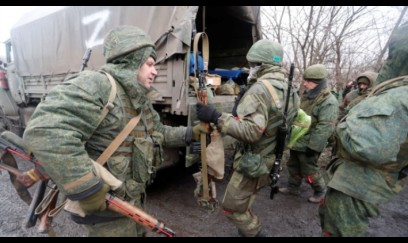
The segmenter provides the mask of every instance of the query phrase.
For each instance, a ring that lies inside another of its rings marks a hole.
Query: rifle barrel
[[[282,125],[278,127],[277,140],[275,151],[275,161],[269,174],[270,179],[271,177],[271,182],[270,187],[271,185],[270,199],[273,199],[274,196],[278,191],[277,183],[280,176],[279,173],[281,170],[281,166],[280,166],[283,153],[285,145],[286,137],[288,133],[287,117],[287,113],[289,105],[290,96],[291,92],[292,82],[294,74],[294,63],[291,63],[288,79],[288,86],[287,93],[283,115],[283,121]]]
[[[84,54],[83,59],[82,57],[83,62],[80,69],[81,73],[87,66],[87,64],[90,58],[92,51],[92,49],[91,48],[87,48],[87,49]]]

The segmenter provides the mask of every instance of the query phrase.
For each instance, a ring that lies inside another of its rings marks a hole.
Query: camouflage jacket
[[[365,99],[351,109],[347,116],[336,126],[336,139],[338,144],[337,159],[328,169],[330,179],[328,186],[360,200],[375,204],[388,202],[397,193],[402,189],[398,176],[402,168],[408,165],[408,99],[405,97],[408,92],[408,78],[393,84],[384,86],[378,93]]]
[[[304,110],[312,119],[310,127],[307,133],[298,140],[293,147],[292,150],[300,151],[304,151],[309,148],[315,151],[320,152],[324,149],[330,136],[333,134],[338,114],[338,102],[334,95],[330,92],[329,86],[321,91],[319,95],[314,99],[309,99],[302,96],[300,108]]]
[[[262,155],[271,156],[275,150],[278,126],[282,124],[282,114],[284,107],[287,94],[288,85],[284,80],[284,76],[282,72],[278,71],[279,72],[267,73],[258,78],[258,81],[253,84],[245,93],[238,104],[237,111],[238,117],[234,117],[231,113],[222,113],[222,115],[218,120],[218,127],[223,135],[229,135],[238,140],[247,148],[248,148],[254,153],[258,153],[263,152]],[[288,123],[290,124],[299,109],[299,98],[297,94],[297,90],[292,89],[288,110]],[[267,87],[260,80],[267,80],[274,88],[279,98],[282,108],[281,112],[278,110]]]
[[[50,176],[58,186],[60,190],[72,200],[79,200],[92,194],[102,186],[100,179],[95,176],[91,159],[96,159],[105,149],[124,127],[129,119],[123,111],[127,109],[135,110],[137,114],[141,111],[150,110],[152,115],[148,122],[143,120],[143,116],[138,126],[149,126],[153,130],[161,134],[163,138],[162,142],[163,146],[185,146],[186,127],[172,127],[163,125],[160,121],[159,115],[154,110],[150,101],[146,95],[146,90],[139,85],[135,79],[135,72],[131,70],[118,69],[112,64],[107,64],[101,68],[111,74],[119,85],[124,89],[130,101],[131,107],[124,107],[121,98],[117,96],[113,103],[113,107],[98,127],[98,121],[101,115],[102,107],[107,103],[111,88],[110,82],[105,74],[93,71],[85,71],[68,79],[51,91],[43,102],[38,105],[24,133],[24,139],[35,156],[39,159]],[[124,155],[128,160],[132,160],[132,154]],[[132,145],[134,139],[128,137],[131,141],[124,142]],[[122,170],[132,169],[132,166],[122,167]],[[113,174],[123,174],[127,171],[117,171]],[[106,165],[108,170],[113,169]]]

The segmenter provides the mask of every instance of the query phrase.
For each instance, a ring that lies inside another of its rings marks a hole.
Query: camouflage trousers
[[[256,196],[256,193],[263,187],[269,184],[269,179],[268,174],[259,178],[249,178],[236,171],[234,171],[227,186],[222,203],[222,207],[227,218],[231,222],[247,236],[254,236],[261,230],[262,226],[257,216],[253,214],[251,208]]]
[[[326,188],[326,185],[323,177],[321,173],[320,174],[320,169],[318,165],[318,160],[320,156],[320,153],[315,153],[315,155],[311,157],[307,157],[304,152],[297,151],[293,150],[290,150],[290,158],[287,164],[288,171],[289,173],[289,177],[288,181],[291,185],[299,187],[302,183],[302,179],[305,178],[308,184],[310,184],[314,191],[321,191]]]
[[[322,230],[322,236],[345,237],[364,237],[368,227],[369,217],[377,217],[379,214],[379,209],[374,205],[367,202],[356,199],[332,188],[328,188],[325,198],[324,203],[320,205],[319,210],[320,219]]]

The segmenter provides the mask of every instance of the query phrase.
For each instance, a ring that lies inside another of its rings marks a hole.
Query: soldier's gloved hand
[[[200,137],[201,133],[204,133],[209,134],[210,132],[209,126],[205,126],[204,124],[199,124],[195,126],[194,126],[192,130],[193,136],[193,140],[199,142],[200,142]]]
[[[106,204],[105,196],[108,191],[110,190],[110,186],[104,183],[103,187],[97,192],[86,198],[78,201],[81,207],[87,216],[88,215],[99,211],[103,211],[106,210],[107,205]]]
[[[221,115],[221,113],[216,110],[214,106],[210,105],[205,105],[199,102],[198,102],[196,106],[196,109],[197,117],[200,121],[207,122],[211,122],[217,124],[218,119]]]
[[[307,157],[311,157],[318,153],[318,152],[307,147],[306,148],[305,154]]]

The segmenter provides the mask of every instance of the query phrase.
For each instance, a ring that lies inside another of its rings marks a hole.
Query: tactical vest
[[[309,131],[316,126],[317,121],[312,112],[314,108],[314,107],[318,106],[326,100],[328,99],[331,93],[330,90],[330,88],[324,88],[320,93],[315,99],[309,99],[302,97],[301,102],[300,108],[304,110],[306,113],[306,114],[310,115],[312,119]]]
[[[255,153],[259,152],[263,156],[270,154],[274,150],[276,146],[277,133],[278,131],[277,127],[283,123],[283,114],[285,106],[287,93],[287,86],[281,91],[275,83],[276,82],[283,82],[272,79],[270,82],[275,90],[280,102],[282,108],[278,109],[270,92],[267,92],[268,96],[269,104],[266,104],[269,108],[267,125],[264,132],[264,136],[258,141],[250,145],[252,151]],[[292,89],[290,96],[287,118],[287,124],[291,124],[295,116],[297,111],[294,107],[295,104],[299,104],[299,101],[294,94],[297,90]],[[261,78],[271,78],[266,75]],[[268,89],[265,87],[266,91]]]
[[[126,124],[140,112],[142,113],[141,120],[125,140],[108,160],[107,165],[111,173],[120,180],[125,181],[126,187],[126,195],[132,199],[139,198],[141,194],[144,194],[146,186],[152,183],[156,173],[156,168],[162,163],[162,149],[161,145],[163,140],[163,135],[154,131],[154,123],[152,111],[153,108],[150,102],[146,102],[145,104],[140,106],[140,109],[136,110],[133,106],[130,99],[120,84],[116,81],[117,87],[117,96],[120,102],[120,107],[123,113],[123,119],[122,124]]]

